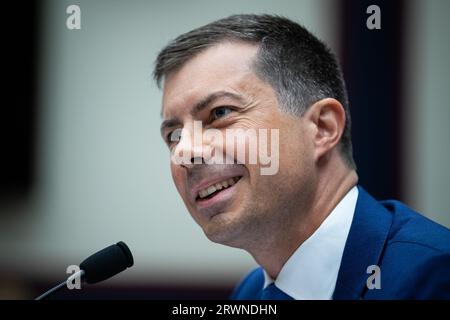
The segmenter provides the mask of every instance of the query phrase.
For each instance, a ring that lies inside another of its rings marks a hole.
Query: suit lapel
[[[392,214],[388,211],[365,191],[362,187],[358,186],[359,194],[352,223],[346,243],[333,297],[335,299],[360,299],[366,287],[367,278],[371,275],[366,273],[367,267],[371,265],[378,265],[392,222]]]

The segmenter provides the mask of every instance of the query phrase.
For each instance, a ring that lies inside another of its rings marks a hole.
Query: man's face
[[[271,175],[261,175],[261,162],[253,163],[233,164],[196,164],[190,165],[171,162],[171,171],[176,187],[191,215],[212,241],[245,249],[264,241],[269,241],[274,236],[278,237],[290,228],[294,228],[294,216],[306,211],[315,180],[314,171],[313,146],[311,142],[311,131],[303,118],[284,113],[280,109],[275,92],[271,86],[259,79],[252,69],[252,63],[259,47],[251,44],[232,42],[224,42],[207,49],[190,60],[181,68],[167,77],[164,86],[162,116],[171,125],[162,127],[162,134],[172,152],[196,154],[193,133],[194,121],[201,121],[203,130],[216,129],[223,133],[224,138],[228,129],[253,129],[257,132],[261,129],[277,129],[279,133],[276,149],[279,154],[279,164],[278,173]],[[206,147],[213,148],[215,152],[225,153],[226,146],[232,142],[225,139],[222,146],[215,141],[206,139],[201,143]],[[179,141],[168,141],[172,131],[184,128]],[[212,185],[217,190],[210,195]],[[268,135],[269,145],[271,140]]]

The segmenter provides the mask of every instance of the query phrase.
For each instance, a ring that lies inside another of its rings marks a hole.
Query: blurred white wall
[[[407,200],[408,204],[422,212],[435,221],[450,227],[450,128],[449,124],[450,118],[450,43],[449,39],[450,23],[448,16],[450,9],[450,0],[433,0],[429,1],[415,0],[409,3],[411,7],[410,17],[405,30],[406,34],[405,86],[405,115],[406,133],[404,139],[406,143],[405,166],[404,171]]]
[[[40,104],[38,148],[38,181],[35,194],[30,201],[9,209],[12,213],[1,218],[0,251],[10,259],[2,262],[33,276],[50,274],[62,277],[68,264],[78,264],[86,255],[122,239],[129,245],[135,255],[135,267],[110,281],[200,282],[217,283],[235,281],[255,264],[246,252],[210,243],[190,217],[175,189],[169,173],[169,154],[159,135],[161,94],[151,79],[152,65],[157,53],[170,39],[193,28],[233,13],[278,13],[299,21],[336,49],[338,35],[336,1],[331,0],[311,1],[288,0],[280,1],[262,0],[196,1],[67,1],[46,1],[41,52]],[[82,30],[66,30],[66,6],[77,3],[81,8]]]

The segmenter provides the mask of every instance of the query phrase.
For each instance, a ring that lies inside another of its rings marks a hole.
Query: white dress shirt
[[[264,283],[264,288],[274,282],[277,287],[296,300],[327,300],[331,299],[334,291],[345,245],[348,235],[354,214],[358,195],[358,190],[356,186],[349,191],[317,229],[307,240],[303,242],[291,256],[282,268],[275,281],[264,271],[265,282]]]

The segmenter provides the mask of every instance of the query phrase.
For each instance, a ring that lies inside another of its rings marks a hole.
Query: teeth
[[[233,186],[239,179],[239,177],[234,177],[236,178],[231,178],[227,180],[217,183],[199,191],[198,197],[203,198],[204,198],[212,194],[217,191]]]
[[[211,186],[207,188],[207,193],[210,194],[214,193],[216,190],[217,189],[213,186]]]

